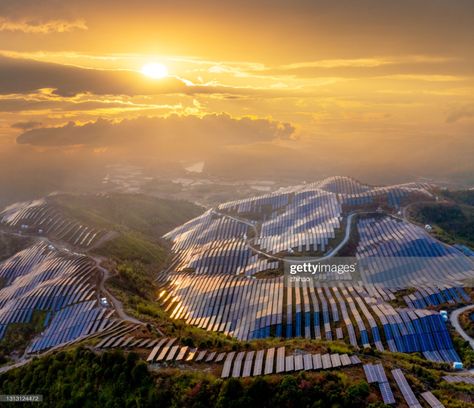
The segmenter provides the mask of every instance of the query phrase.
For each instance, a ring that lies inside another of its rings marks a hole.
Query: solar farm
[[[429,235],[424,229],[397,216],[402,205],[415,198],[433,199],[428,185],[416,183],[386,187],[371,187],[345,177],[332,177],[319,182],[284,189],[275,193],[222,204],[166,234],[165,238],[171,240],[174,256],[172,268],[157,277],[163,288],[159,297],[160,302],[173,319],[182,319],[188,324],[247,340],[271,337],[344,340],[357,349],[372,348],[397,352],[420,352],[429,360],[450,362],[459,360],[442,317],[428,306],[471,301],[463,286],[463,281],[473,276],[474,261],[455,248],[444,244]],[[365,266],[358,280],[349,282],[342,281],[333,286],[295,283],[280,274],[286,256],[334,253],[335,237],[341,236],[349,214],[355,213],[358,206],[362,215],[356,222],[358,241],[353,255]],[[393,306],[397,290],[416,286],[417,291],[403,297],[403,306]],[[271,276],[259,279],[259,275],[274,271]]]
[[[87,248],[91,246],[100,239],[104,232],[83,224],[80,222],[66,215],[49,203],[49,196],[42,199],[18,203],[12,205],[0,212],[0,223],[14,230],[41,236],[45,236],[62,241],[76,247]]]
[[[0,277],[5,285],[0,291],[0,340],[4,337],[9,325],[15,323],[30,323],[34,312],[45,312],[44,329],[28,346],[27,353],[37,353],[104,330],[115,323],[114,311],[99,306],[97,284],[98,276],[94,261],[84,256],[63,251],[45,242],[40,242],[24,250],[0,264]]]
[[[114,303],[104,303],[104,269],[94,256],[93,247],[109,233],[81,222],[49,203],[48,198],[12,205],[0,212],[0,226],[10,233],[36,237],[35,243],[0,262],[0,341],[18,324],[31,324],[41,315],[42,327],[27,344],[23,359],[83,341],[92,341],[96,351],[115,349],[139,352],[152,370],[173,367],[185,370],[209,369],[222,379],[332,370],[354,370],[365,378],[386,404],[414,407],[443,406],[430,389],[413,389],[401,369],[367,356],[401,353],[415,354],[424,361],[449,367],[462,360],[440,308],[452,308],[473,303],[468,281],[474,277],[474,258],[458,247],[440,242],[422,226],[410,222],[403,214],[404,207],[417,200],[435,200],[431,186],[422,182],[380,187],[366,185],[346,177],[331,177],[318,182],[283,188],[275,192],[220,204],[166,233],[164,237],[170,248],[169,261],[163,269],[154,272],[156,303],[172,323],[177,321],[249,346],[223,349],[188,343],[174,333],[153,330],[138,320],[121,318]],[[287,260],[314,258],[331,259],[346,255],[356,260],[362,268],[355,276],[326,283],[324,274],[310,281],[293,281],[284,271]],[[444,382],[472,384],[472,376],[445,375]],[[286,347],[294,341],[306,342],[311,348]],[[334,341],[348,348],[341,352],[329,348]]]

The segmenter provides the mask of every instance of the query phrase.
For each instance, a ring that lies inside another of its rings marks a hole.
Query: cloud
[[[460,120],[474,117],[474,106],[464,106],[449,113],[447,117],[446,118],[446,123],[452,124],[457,122]]]
[[[38,34],[61,33],[77,30],[87,30],[88,28],[84,20],[79,19],[77,20],[52,20],[46,21],[24,20],[13,20],[4,18],[0,18],[0,32],[4,31],[7,32],[20,32],[30,34]]]
[[[81,93],[108,94],[145,95],[154,94],[187,92],[188,88],[183,82],[177,78],[171,77],[160,80],[152,80],[148,79],[138,72],[126,70],[111,70],[89,69],[66,65],[39,62],[30,60],[4,57],[0,56],[0,94],[28,93],[43,89],[53,89],[55,94],[61,96],[73,96]]]
[[[44,127],[27,130],[17,137],[17,143],[45,147],[56,147],[79,146],[87,148],[108,148],[115,151],[123,151],[128,155],[161,156],[167,159],[181,160],[185,158],[204,158],[214,156],[225,150],[232,150],[238,146],[254,144],[260,142],[267,142],[271,143],[278,140],[286,140],[290,139],[295,130],[291,124],[264,119],[254,119],[245,117],[240,119],[233,118],[226,114],[215,114],[201,117],[172,115],[165,118],[153,117],[142,117],[114,122],[102,119],[82,125],[71,122],[61,127]]]
[[[23,94],[32,93],[41,89],[51,89],[55,95],[66,97],[87,93],[99,95],[126,95],[131,96],[140,95],[181,94],[187,95],[204,94],[217,94],[223,97],[248,96],[259,96],[278,97],[284,93],[289,96],[289,91],[275,90],[245,86],[225,86],[217,83],[197,85],[175,76],[171,76],[158,80],[148,78],[138,71],[114,69],[97,69],[37,61],[28,59],[8,57],[0,54],[0,94]]]
[[[23,122],[18,122],[11,125],[12,128],[16,129],[27,130],[39,127],[42,125],[42,122],[34,121],[27,121]]]

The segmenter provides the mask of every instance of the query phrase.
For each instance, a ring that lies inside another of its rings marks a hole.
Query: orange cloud
[[[0,31],[19,32],[30,34],[39,34],[60,33],[69,32],[75,30],[87,30],[88,28],[84,20],[79,19],[70,21],[58,19],[58,20],[41,21],[27,20],[18,20],[16,21],[4,18],[0,18]]]

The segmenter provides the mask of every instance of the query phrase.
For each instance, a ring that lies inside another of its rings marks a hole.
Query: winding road
[[[247,239],[247,245],[255,252],[270,259],[281,261],[287,260],[287,258],[274,255],[263,251],[255,247],[254,243],[256,238],[258,237],[258,232],[256,226],[252,223],[247,220],[219,212],[215,209],[211,212],[219,216],[228,218],[238,222],[243,223],[247,225],[253,229],[255,235],[252,239]],[[352,225],[352,220],[355,215],[359,214],[363,214],[363,212],[351,212],[347,218],[345,233],[343,240],[333,249],[327,254],[322,257],[316,258],[313,260],[318,261],[322,261],[330,258],[336,255],[341,248],[346,244],[350,237]],[[300,262],[307,262],[309,261],[308,257],[303,260],[299,261],[295,259],[291,259],[293,263]]]
[[[110,301],[117,314],[122,320],[137,324],[144,325],[145,323],[129,315],[124,311],[122,302],[115,298],[109,290],[105,286],[105,282],[110,276],[109,270],[101,266],[101,262],[106,259],[96,256],[90,256],[96,262],[96,267],[101,273],[101,278],[99,284],[99,288],[100,292],[104,293],[109,301]]]
[[[454,310],[450,315],[450,321],[453,326],[463,339],[469,342],[472,349],[474,349],[474,339],[471,337],[464,331],[459,322],[459,316],[463,313],[468,310],[474,310],[474,305],[467,305],[467,306]]]

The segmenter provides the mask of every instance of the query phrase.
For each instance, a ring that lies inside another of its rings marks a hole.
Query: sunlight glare
[[[168,76],[168,71],[165,65],[164,65],[160,63],[148,63],[142,67],[141,72],[146,76],[155,79],[160,79],[164,78]]]

